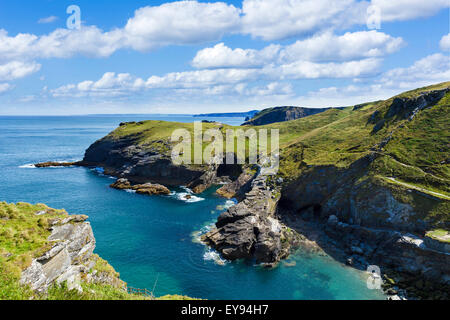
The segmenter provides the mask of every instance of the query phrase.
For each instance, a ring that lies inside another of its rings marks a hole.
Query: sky
[[[134,113],[184,114],[214,112],[237,112],[276,106],[331,107],[345,106],[387,98],[407,90],[450,80],[450,0],[258,0],[226,1],[158,1],[129,0],[125,1],[0,0],[0,115],[50,115]],[[72,5],[78,6],[80,12],[68,9]]]

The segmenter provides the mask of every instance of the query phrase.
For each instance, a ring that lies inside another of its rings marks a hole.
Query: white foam
[[[27,164],[19,166],[19,168],[36,168],[34,164]]]
[[[223,266],[224,265],[228,262],[227,261],[221,258],[218,252],[214,250],[210,249],[204,253],[203,257],[205,261],[213,261],[215,264]]]
[[[126,192],[131,193],[136,193],[136,190],[129,189],[125,189]]]
[[[193,203],[203,201],[206,199],[197,196],[193,194],[193,193],[189,188],[185,187],[179,187],[182,189],[186,191],[187,192],[171,192],[170,196],[178,200],[182,201],[186,203]]]

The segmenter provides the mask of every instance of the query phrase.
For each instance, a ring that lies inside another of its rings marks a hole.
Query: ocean
[[[38,117],[0,116],[0,201],[17,202],[44,203],[55,208],[63,208],[72,214],[88,214],[97,242],[95,252],[105,259],[120,273],[121,277],[129,286],[154,290],[154,295],[178,294],[207,299],[385,299],[380,290],[369,290],[366,285],[365,274],[336,262],[330,258],[298,251],[291,256],[288,261],[271,270],[246,262],[228,262],[221,259],[219,255],[199,242],[199,236],[215,222],[218,215],[234,203],[216,196],[214,187],[186,201],[183,196],[190,190],[180,187],[173,190],[171,195],[150,197],[107,187],[115,180],[87,167],[33,169],[32,163],[48,161],[73,161],[82,159],[85,150],[89,145],[109,132],[125,121],[158,120],[189,122],[202,119],[184,115],[96,115],[94,116]],[[215,120],[234,125],[244,123],[244,118],[216,118]]]

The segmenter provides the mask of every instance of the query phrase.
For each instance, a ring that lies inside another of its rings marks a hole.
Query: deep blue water
[[[41,169],[29,168],[29,164],[45,161],[66,161],[82,159],[85,150],[89,145],[115,128],[121,121],[136,121],[150,119],[189,122],[200,119],[187,116],[148,116],[117,115],[113,116],[35,117],[0,117],[0,201],[42,203],[57,208],[64,208],[71,214],[88,214],[97,240],[96,253],[109,261],[131,287],[152,289],[156,283],[155,295],[180,294],[209,299],[382,299],[381,292],[367,289],[363,275],[328,258],[298,252],[288,260],[296,265],[289,268],[283,264],[273,270],[268,270],[242,262],[227,263],[221,266],[218,256],[196,241],[196,232],[212,224],[223,209],[229,202],[214,195],[214,188],[198,196],[200,201],[188,203],[178,199],[186,191],[182,189],[174,190],[174,195],[149,197],[112,189],[107,186],[115,180],[87,168],[51,168]],[[237,125],[244,121],[238,118],[220,118],[219,121]]]

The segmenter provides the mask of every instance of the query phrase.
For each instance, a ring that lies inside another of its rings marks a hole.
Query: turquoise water
[[[198,231],[212,224],[223,208],[231,203],[214,195],[214,189],[208,190],[189,203],[178,199],[187,191],[179,188],[170,196],[149,197],[107,188],[112,179],[92,170],[84,168],[54,168],[40,169],[30,168],[29,164],[48,160],[61,161],[79,160],[83,157],[84,151],[91,143],[105,135],[123,121],[135,121],[150,119],[190,122],[197,119],[187,116],[145,116],[32,117],[0,117],[0,201],[17,202],[45,203],[52,207],[66,209],[69,213],[89,215],[97,241],[96,253],[110,262],[130,286],[151,289],[155,286],[155,295],[180,294],[209,299],[379,299],[383,297],[379,291],[368,290],[362,275],[327,258],[298,252],[288,260],[296,265],[289,268],[283,264],[273,270],[268,270],[243,262],[223,263],[217,255],[198,242]],[[220,121],[232,124],[241,124],[243,119],[236,118],[221,118]]]

